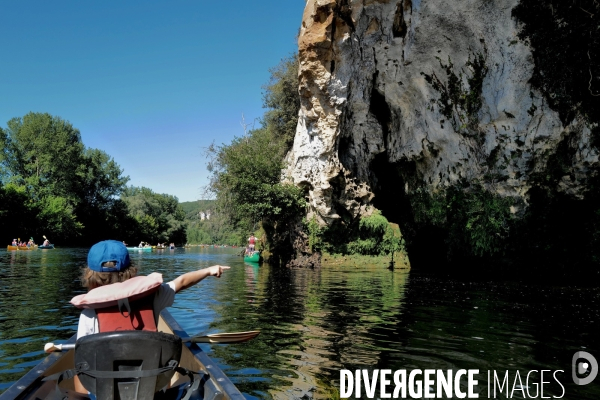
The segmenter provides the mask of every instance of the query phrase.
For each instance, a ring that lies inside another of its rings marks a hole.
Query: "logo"
[[[596,359],[589,353],[583,351],[579,351],[573,355],[572,364],[572,377],[575,384],[580,385],[586,385],[592,382],[596,377],[598,373],[598,364]]]

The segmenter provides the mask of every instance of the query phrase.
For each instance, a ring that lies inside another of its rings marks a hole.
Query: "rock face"
[[[477,182],[494,195],[516,199],[511,211],[518,216],[528,209],[530,188],[536,185],[534,178],[550,169],[549,161],[561,145],[569,148],[568,171],[561,176],[554,189],[574,198],[583,198],[589,178],[599,162],[598,151],[591,143],[595,124],[576,113],[571,118],[563,119],[544,92],[530,83],[536,67],[532,46],[517,36],[523,25],[512,14],[518,2],[514,0],[468,0],[457,2],[433,0],[307,0],[299,39],[301,111],[293,149],[288,156],[287,179],[308,190],[311,211],[322,224],[329,224],[341,218],[365,215],[373,204],[393,220],[394,210],[402,206],[397,199],[421,187],[433,193],[461,182]]]

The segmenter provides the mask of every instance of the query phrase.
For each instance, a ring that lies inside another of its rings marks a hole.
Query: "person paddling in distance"
[[[248,240],[248,245],[249,243],[248,250],[248,254],[250,254],[255,251],[255,248],[256,238],[252,232]]]
[[[217,265],[183,274],[168,283],[162,283],[162,275],[155,273],[145,276],[137,276],[138,267],[132,266],[127,249],[123,243],[115,240],[107,240],[92,245],[87,258],[87,266],[82,270],[81,284],[90,291],[86,294],[78,296],[71,300],[72,304],[84,309],[80,316],[77,334],[77,338],[96,333],[120,330],[155,330],[160,312],[173,304],[175,294],[198,283],[210,276],[219,277],[231,267]],[[122,298],[117,306],[104,307],[109,299]],[[81,393],[88,393],[76,378],[76,390]]]

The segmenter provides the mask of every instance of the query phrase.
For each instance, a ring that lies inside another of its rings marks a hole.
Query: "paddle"
[[[260,331],[249,331],[245,332],[219,333],[203,336],[197,336],[189,338],[183,340],[183,342],[202,343],[219,343],[223,344],[228,343],[239,343],[251,340],[252,339],[259,335]],[[64,351],[70,350],[75,348],[75,344],[61,344],[47,343],[44,347],[44,351],[47,353],[66,350]]]
[[[204,336],[200,336],[192,337],[188,340],[194,343],[239,343],[251,340],[260,334],[260,331],[248,331],[244,332],[222,333],[211,334]]]

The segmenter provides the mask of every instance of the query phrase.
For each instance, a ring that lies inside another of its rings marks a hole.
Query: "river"
[[[160,271],[166,281],[188,271],[216,264],[232,266],[220,279],[210,278],[178,294],[171,312],[190,335],[260,329],[262,335],[247,344],[202,345],[248,398],[303,399],[332,397],[339,390],[340,369],[407,369],[478,369],[480,398],[487,398],[488,370],[503,376],[508,369],[511,390],[518,370],[523,382],[513,397],[539,388],[540,376],[534,372],[527,385],[525,378],[530,370],[564,370],[554,376],[545,374],[544,396],[560,396],[564,389],[566,399],[600,399],[600,377],[587,386],[575,386],[571,377],[571,359],[576,351],[587,351],[600,360],[600,291],[596,288],[561,287],[505,282],[472,282],[369,267],[349,268],[334,267],[317,270],[291,270],[245,264],[232,248],[196,248],[131,254],[132,261],[144,274]],[[0,393],[44,357],[43,348],[45,342],[68,339],[76,330],[79,311],[69,304],[71,297],[84,292],[77,279],[86,258],[87,248],[58,248],[54,250],[11,251],[0,250]]]

